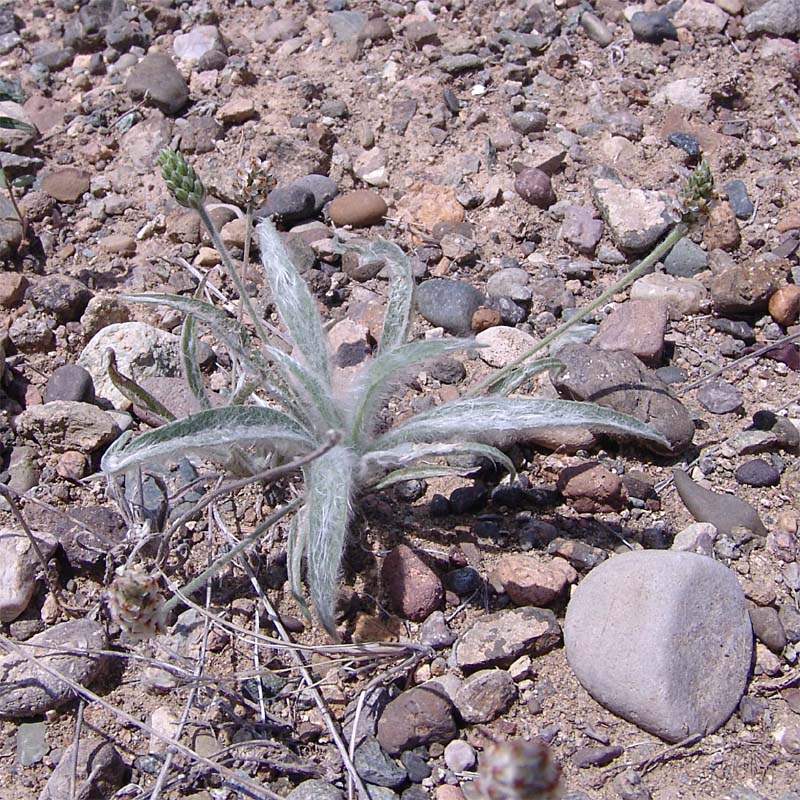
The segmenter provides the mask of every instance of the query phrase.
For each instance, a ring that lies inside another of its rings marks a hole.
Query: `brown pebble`
[[[354,227],[366,227],[381,222],[388,210],[387,204],[380,195],[373,191],[364,189],[356,191],[337,197],[330,203],[329,214],[331,221],[338,226],[350,225]]]
[[[787,284],[776,291],[770,298],[768,308],[770,314],[776,322],[783,326],[788,326],[794,324],[797,320],[800,313],[800,286],[793,284]]]
[[[728,202],[719,202],[710,210],[703,236],[704,241],[709,251],[716,249],[733,250],[739,246],[741,237],[735,214]]]
[[[392,607],[402,616],[412,621],[422,621],[433,611],[441,608],[444,598],[443,586],[439,578],[412,549],[405,545],[398,545],[385,558],[381,572],[385,590],[390,599]]]
[[[528,168],[522,170],[517,176],[514,187],[519,196],[528,203],[543,209],[549,208],[555,201],[555,195],[553,191],[550,177],[542,170],[535,168]]]
[[[133,255],[136,250],[136,242],[134,238],[123,234],[112,234],[105,237],[99,241],[100,248],[109,253],[127,255]]]
[[[489,328],[499,326],[502,322],[502,317],[498,311],[481,305],[474,313],[471,320],[471,330],[479,332]]]

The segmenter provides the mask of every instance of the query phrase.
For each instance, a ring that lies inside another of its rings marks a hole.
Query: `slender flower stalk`
[[[237,271],[229,252],[208,212],[205,204],[206,192],[205,187],[194,169],[181,154],[169,148],[161,150],[158,160],[166,184],[179,204],[197,211],[215,246],[240,298],[240,302],[247,312],[258,335],[264,343],[268,340],[265,329],[248,296],[244,283]]]
[[[691,221],[700,213],[705,212],[714,196],[714,179],[708,163],[703,159],[689,176],[684,187],[681,211],[682,219],[663,240],[635,267],[629,271],[593,301],[585,306],[556,329],[531,348],[484,380],[473,387],[466,393],[466,397],[473,397],[494,386],[504,379],[518,367],[542,351],[574,325],[583,320],[595,310],[646,273],[672,249],[689,231]]]

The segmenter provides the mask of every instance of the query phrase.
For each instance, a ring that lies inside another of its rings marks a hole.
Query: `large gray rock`
[[[693,553],[665,551],[634,551],[608,560],[591,572],[575,589],[566,613],[565,640],[568,661],[582,685],[597,701],[617,715],[666,740],[676,742],[694,734],[709,734],[724,724],[736,708],[747,684],[753,648],[752,631],[744,595],[733,572],[710,558]]]
[[[800,33],[800,0],[769,0],[769,1],[745,17],[743,23],[746,32],[750,35],[766,33],[782,37],[789,37]]]
[[[162,53],[149,53],[131,71],[126,82],[126,89],[133,100],[147,99],[148,104],[153,105],[168,114],[176,114],[185,106],[189,98],[189,90],[186,82],[169,55]]]
[[[104,657],[96,654],[107,646],[107,639],[103,625],[88,619],[80,619],[61,623],[40,634],[35,635],[25,643],[26,650],[37,658],[41,664],[56,671],[80,685],[87,686],[97,677],[103,665]],[[65,704],[75,697],[69,685],[19,654],[11,653],[0,658],[0,675],[2,675],[3,689],[0,693],[0,719],[24,718],[38,715]]]
[[[0,621],[7,622],[13,621],[25,611],[35,591],[37,572],[41,567],[34,545],[22,531],[7,529],[0,529]],[[57,545],[56,539],[48,534],[36,532],[35,538],[44,558],[49,559]]]
[[[127,410],[131,404],[112,384],[107,371],[105,352],[110,348],[115,352],[118,370],[138,383],[149,377],[176,377],[181,375],[180,337],[141,322],[128,322],[109,325],[99,331],[85,346],[78,359],[78,364],[86,369],[92,376],[97,396],[108,400],[118,409]]]
[[[560,349],[558,356],[566,367],[551,378],[553,384],[560,394],[577,400],[588,401],[628,414],[651,425],[669,441],[671,453],[680,453],[690,445],[694,430],[694,424],[686,408],[670,394],[665,384],[633,354],[625,351],[605,351],[583,344],[576,344]],[[643,445],[656,449],[658,445],[642,441]]]

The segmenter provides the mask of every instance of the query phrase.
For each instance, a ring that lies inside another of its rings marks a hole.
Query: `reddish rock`
[[[7,308],[14,308],[20,303],[28,284],[27,280],[22,274],[11,272],[0,272],[0,307]]]
[[[539,607],[547,606],[565,595],[568,586],[577,580],[577,573],[571,565],[560,559],[549,562],[542,562],[535,557],[528,555],[514,554],[503,557],[489,576],[492,585],[505,591],[516,605],[524,606],[528,605]]]
[[[770,315],[781,325],[786,326],[794,324],[797,320],[800,313],[800,286],[793,284],[787,284],[776,291],[770,298],[768,308]]]
[[[542,209],[548,209],[556,200],[549,175],[540,169],[534,168],[528,168],[521,171],[517,176],[514,186],[516,192],[525,201]]]
[[[452,704],[441,686],[433,683],[417,686],[402,693],[388,704],[378,722],[377,737],[382,747],[391,755],[396,755],[404,751],[433,742],[446,743],[457,737],[458,729],[455,722]]]
[[[627,493],[621,478],[599,464],[592,462],[586,463],[563,469],[558,478],[557,487],[579,513],[618,511],[627,505]]]
[[[412,621],[421,621],[428,617],[430,613],[441,608],[444,597],[444,589],[438,576],[407,545],[398,545],[385,558],[382,568],[382,580],[392,606],[402,616]]]
[[[667,305],[664,301],[650,300],[631,300],[614,309],[610,315],[604,319],[592,344],[602,350],[614,351],[625,350],[632,353],[649,366],[657,366],[662,358],[668,315]]]

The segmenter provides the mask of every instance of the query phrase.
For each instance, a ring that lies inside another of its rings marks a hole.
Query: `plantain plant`
[[[278,461],[320,450],[322,454],[303,466],[304,496],[289,531],[288,564],[291,589],[305,609],[300,568],[305,557],[308,590],[317,617],[331,636],[336,638],[334,606],[341,561],[354,504],[360,493],[414,478],[464,473],[464,469],[440,462],[450,456],[467,454],[488,458],[514,475],[514,464],[495,444],[520,430],[579,425],[595,430],[667,444],[663,437],[641,421],[591,403],[507,396],[535,371],[554,365],[552,359],[543,359],[495,383],[487,396],[460,398],[402,419],[387,430],[379,430],[378,419],[399,379],[424,362],[452,352],[477,347],[472,339],[448,338],[408,341],[413,306],[414,284],[409,260],[397,245],[381,240],[364,247],[365,255],[383,259],[390,275],[384,322],[375,353],[343,389],[333,379],[335,369],[315,299],[291,261],[273,222],[265,220],[255,229],[266,282],[293,351],[289,353],[269,341],[266,321],[258,318],[238,279],[236,283],[256,335],[251,336],[247,326],[216,306],[199,299],[156,293],[127,297],[138,302],[168,306],[185,314],[184,359],[188,384],[205,410],[138,436],[118,440],[105,454],[101,467],[110,475],[177,459],[191,452],[224,462],[232,452],[246,452],[256,464],[258,456]],[[228,349],[249,392],[237,391],[237,403],[212,409],[196,365],[193,342],[196,322],[207,326]],[[202,183],[183,158],[172,152],[161,158],[166,180],[177,199],[206,217]]]

